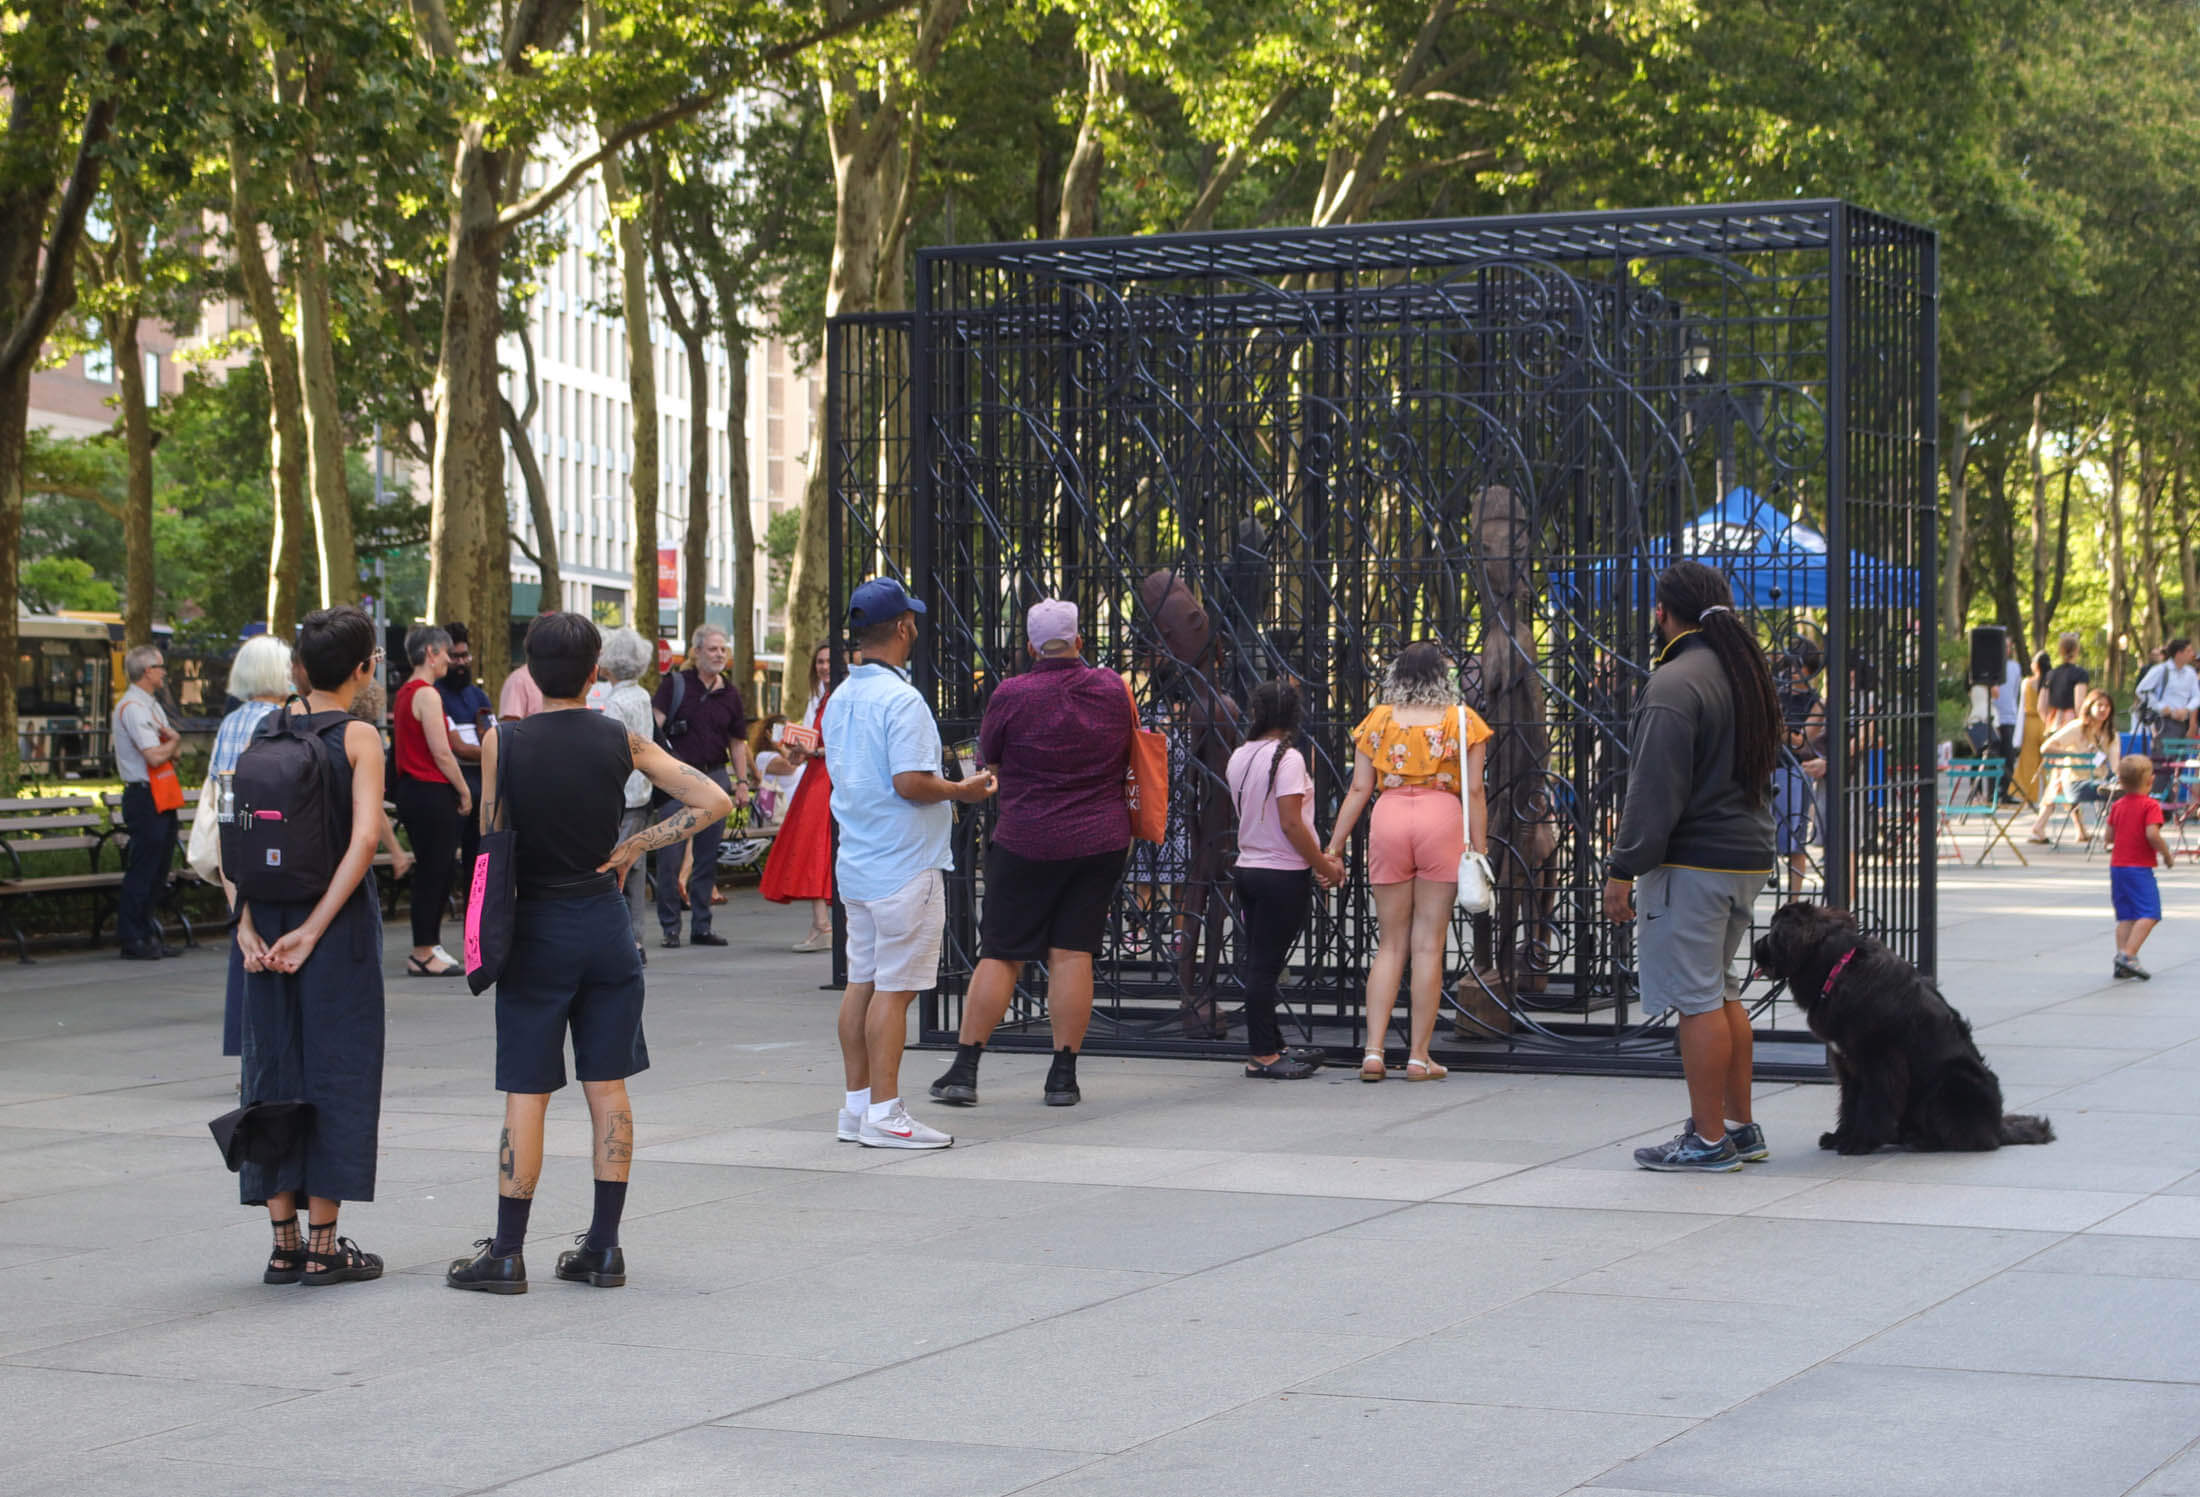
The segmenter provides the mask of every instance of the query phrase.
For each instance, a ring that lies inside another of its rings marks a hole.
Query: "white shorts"
[[[920,992],[936,987],[944,930],[944,879],[939,869],[927,870],[890,895],[875,901],[845,900],[848,980],[851,984],[870,983],[884,992]]]

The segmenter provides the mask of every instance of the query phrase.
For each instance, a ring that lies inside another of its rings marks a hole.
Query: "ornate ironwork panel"
[[[911,314],[835,323],[827,432],[836,604],[863,574],[896,572],[932,607],[917,674],[950,740],[975,733],[992,686],[1023,666],[1022,611],[1044,595],[1079,603],[1091,658],[1124,672],[1173,751],[1169,841],[1136,849],[1101,960],[1093,1049],[1229,1050],[1217,1027],[1233,1004],[1232,816],[1221,776],[1252,684],[1286,676],[1305,698],[1319,818],[1327,825],[1354,770],[1349,732],[1374,703],[1383,665],[1408,642],[1435,638],[1461,663],[1465,698],[1493,728],[1485,776],[1500,900],[1491,915],[1457,919],[1447,978],[1450,1055],[1469,1064],[1663,1071],[1673,1063],[1670,1032],[1640,1018],[1630,932],[1601,917],[1602,870],[1628,768],[1627,719],[1655,654],[1651,587],[1669,559],[1692,555],[1724,569],[1778,669],[1822,652],[1826,777],[1784,776],[1779,809],[1799,853],[1778,880],[1856,908],[1876,932],[1930,971],[1933,960],[1934,247],[1930,234],[1835,202],[953,248],[922,252]],[[1288,977],[1307,1038],[1354,1051],[1378,924],[1363,872],[1319,905]],[[985,813],[961,813],[946,965],[923,1018],[928,1039],[948,1038],[972,963]],[[1810,1074],[1823,1064],[1789,1005],[1758,991],[1765,1071]],[[1044,975],[1033,969],[998,1044],[1043,1034]]]

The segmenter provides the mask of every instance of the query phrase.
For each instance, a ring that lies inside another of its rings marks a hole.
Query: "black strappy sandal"
[[[263,1274],[263,1283],[269,1285],[286,1285],[298,1283],[304,1274],[303,1238],[298,1229],[298,1218],[294,1212],[293,1217],[280,1221],[270,1221],[277,1239]],[[291,1229],[294,1244],[286,1248],[281,1241],[285,1227]]]
[[[321,1287],[342,1282],[375,1280],[382,1276],[385,1264],[379,1255],[364,1252],[349,1237],[336,1237],[331,1251],[305,1251],[301,1255],[308,1266],[301,1279],[310,1287]],[[325,1227],[317,1226],[310,1228],[314,1238],[326,1240],[324,1234],[333,1233],[334,1222]]]

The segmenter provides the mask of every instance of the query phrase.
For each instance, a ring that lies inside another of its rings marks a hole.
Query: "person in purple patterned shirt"
[[[931,1088],[933,1098],[959,1106],[977,1103],[977,1068],[985,1042],[1005,1015],[1024,964],[1042,960],[1047,963],[1049,1019],[1056,1051],[1043,1093],[1047,1106],[1073,1106],[1080,1100],[1075,1061],[1091,1017],[1094,962],[1132,838],[1124,790],[1135,718],[1130,692],[1120,675],[1085,663],[1077,607],[1051,598],[1035,604],[1027,613],[1027,635],[1035,666],[996,688],[978,736],[981,760],[998,773],[1000,811],[985,861],[985,900],[980,922],[981,956],[965,999],[957,1059]]]

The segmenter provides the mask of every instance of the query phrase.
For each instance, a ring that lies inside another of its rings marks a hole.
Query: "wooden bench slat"
[[[123,876],[119,871],[113,873],[33,877],[19,880],[0,880],[0,890],[12,894],[21,894],[41,892],[67,892],[86,889],[119,886]]]
[[[0,817],[0,837],[12,837],[27,842],[43,834],[102,828],[106,825],[103,819],[96,816],[67,815],[33,819]]]

